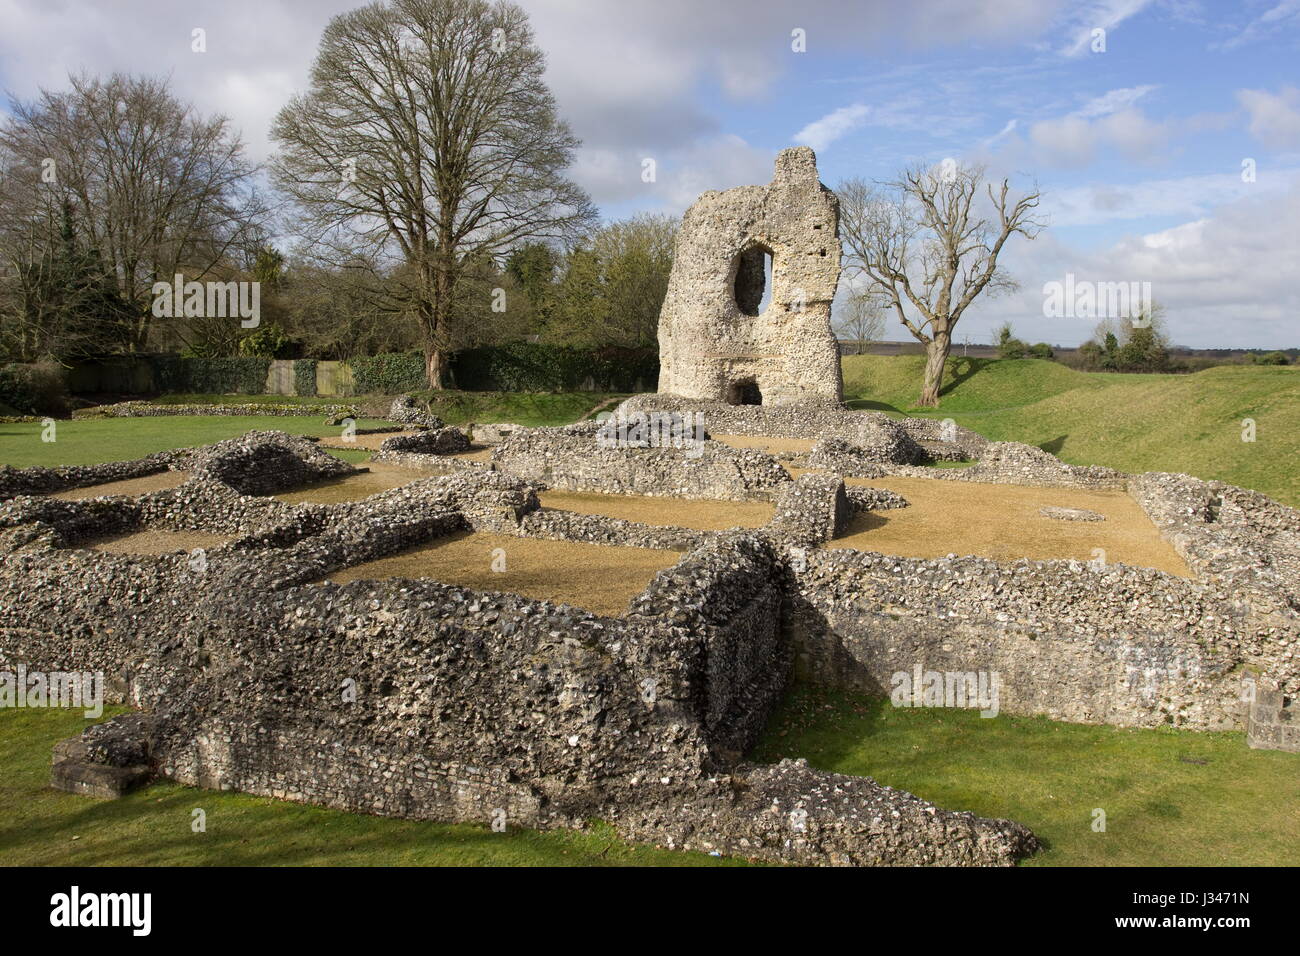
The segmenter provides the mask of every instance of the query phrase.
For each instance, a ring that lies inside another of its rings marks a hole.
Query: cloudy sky
[[[958,328],[958,337],[986,343],[997,323],[1010,318],[1023,338],[1074,346],[1089,335],[1093,320],[1043,317],[1043,284],[1072,274],[1084,282],[1148,281],[1178,343],[1196,346],[1300,347],[1300,0],[896,0],[520,0],[534,24],[561,111],[585,142],[572,173],[611,219],[646,210],[679,213],[703,190],[768,181],[776,151],[798,143],[814,146],[827,185],[849,176],[888,180],[904,163],[977,160],[1018,186],[1039,185],[1050,226],[1035,242],[1018,241],[1003,258],[1022,291],[976,305]],[[0,0],[0,88],[24,99],[41,87],[62,87],[69,71],[170,73],[176,91],[203,111],[227,113],[240,128],[253,156],[269,155],[269,121],[292,93],[303,88],[322,27],[348,0]],[[191,32],[206,30],[207,52],[191,52]],[[656,182],[641,181],[645,158],[656,160]],[[805,50],[795,51],[794,31],[803,31]]]

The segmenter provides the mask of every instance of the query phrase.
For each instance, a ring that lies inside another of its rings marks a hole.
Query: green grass
[[[106,801],[64,793],[49,788],[51,749],[57,741],[80,732],[88,724],[79,711],[0,709],[0,860],[6,865],[328,865],[647,866],[734,865],[739,861],[626,845],[607,825],[596,823],[585,831],[509,829],[499,834],[485,826],[444,824],[372,817],[230,792],[199,790],[160,781],[118,800]],[[198,807],[206,813],[206,833],[196,834],[191,831],[192,811]],[[106,717],[124,709],[107,708]]]
[[[605,402],[626,398],[626,394],[591,392],[544,393],[474,392],[446,389],[436,391],[428,390],[412,393],[420,400],[429,402],[434,413],[450,424],[510,422],[527,426],[551,426],[568,424],[587,416],[594,407]],[[174,394],[148,399],[155,404],[290,404],[301,405],[353,404],[376,415],[390,403],[391,396],[365,395],[349,397],[258,395]]]
[[[0,424],[0,463],[17,467],[75,465],[134,459],[165,450],[201,445],[239,436],[251,429],[284,431],[294,434],[322,437],[340,435],[340,427],[324,425],[324,419],[308,416],[162,416],[141,418],[78,419],[56,422],[56,442],[42,442],[43,426],[39,423]],[[391,423],[372,418],[357,421],[357,428],[382,427]],[[363,459],[347,458],[358,452],[342,452],[339,456],[351,461]]]
[[[591,392],[540,393],[480,392],[450,390],[430,391],[415,393],[417,398],[429,402],[432,411],[449,424],[509,422],[531,427],[554,426],[572,423],[588,416],[596,406],[609,402],[610,410],[616,402],[628,396],[622,394]]]
[[[797,686],[778,711],[752,757],[763,762],[801,755],[818,768],[871,777],[951,809],[1017,820],[1031,827],[1046,846],[1027,865],[1292,865],[1300,856],[1300,755],[1247,749],[1242,734],[1122,729],[1020,717],[981,718],[971,711],[893,708],[885,701]],[[0,860],[12,865],[711,865],[742,862],[626,845],[607,825],[595,823],[587,831],[491,831],[487,827],[397,820],[354,814],[230,792],[205,791],[160,781],[115,802],[64,794],[47,786],[52,745],[89,725],[77,710],[0,710]],[[190,832],[191,811],[205,810],[207,833]],[[1106,811],[1106,832],[1092,831],[1094,808]],[[109,707],[106,718],[125,710]]]
[[[1224,366],[1184,375],[1151,375],[1079,372],[1046,360],[950,359],[939,410],[915,408],[923,360],[918,356],[854,356],[844,358],[845,395],[851,407],[941,418],[949,417],[989,438],[1038,445],[1072,464],[1099,464],[1127,471],[1177,471],[1255,489],[1293,506],[1300,503],[1300,399],[1300,367]],[[1242,419],[1256,421],[1256,441],[1242,442]]]
[[[355,400],[351,398],[332,396],[307,396],[268,394],[173,393],[143,400],[152,404],[171,405],[199,404],[244,405],[250,404],[263,405],[351,405]]]
[[[764,762],[803,756],[816,768],[873,777],[880,783],[907,790],[944,808],[1013,819],[1029,826],[1048,847],[1026,861],[1031,865],[1294,865],[1300,857],[1300,755],[1247,749],[1242,733],[1128,729],[1056,722],[1043,718],[1001,716],[985,719],[973,711],[894,708],[885,700],[820,691],[802,685],[788,695],[754,756]],[[1106,832],[1092,831],[1094,808],[1106,811]]]
[[[135,418],[78,419],[57,422],[55,443],[42,442],[43,427],[39,422],[0,424],[0,463],[16,467],[74,465],[133,459],[164,450],[199,445],[235,437],[251,429],[271,429],[318,437],[339,435],[340,428],[323,424],[323,416],[162,416]],[[626,395],[584,392],[545,394],[446,391],[420,393],[418,397],[429,400],[433,411],[450,424],[511,422],[527,426],[563,425],[585,418],[600,404],[611,406]],[[176,394],[151,400],[162,404],[202,404],[239,402],[274,403],[286,398],[297,404],[321,404],[338,401],[368,406],[374,415],[388,400],[373,396],[333,399],[274,396]],[[355,464],[368,459],[368,451],[330,451]],[[376,418],[358,419],[357,428],[381,427],[392,423]]]

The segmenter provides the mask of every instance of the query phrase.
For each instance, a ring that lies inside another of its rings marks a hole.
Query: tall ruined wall
[[[660,362],[659,391],[695,400],[784,405],[802,402],[839,402],[843,395],[838,347],[830,327],[831,306],[840,274],[839,208],[836,196],[819,182],[814,151],[804,146],[779,153],[772,182],[765,186],[744,186],[721,192],[707,192],[686,212],[676,243],[674,263],[659,323]],[[771,299],[759,314],[765,255],[771,255]]]

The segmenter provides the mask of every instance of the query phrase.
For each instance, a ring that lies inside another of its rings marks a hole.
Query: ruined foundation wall
[[[596,421],[560,428],[519,430],[493,449],[493,461],[501,470],[555,489],[697,499],[748,500],[769,499],[792,479],[773,457],[757,451],[733,448],[708,440],[692,447],[670,448],[633,448],[603,447]]]
[[[1038,714],[1065,720],[1148,727],[1170,724],[1196,730],[1243,727],[1243,682],[1248,673],[1287,674],[1295,665],[1278,660],[1272,621],[1207,585],[1147,570],[1115,565],[1098,570],[1077,562],[1018,562],[1010,566],[976,558],[919,560],[852,551],[809,552],[806,571],[796,576],[788,623],[800,674],[820,684],[888,696],[894,674],[915,671],[996,672],[1001,682],[1001,709],[1007,713]]]

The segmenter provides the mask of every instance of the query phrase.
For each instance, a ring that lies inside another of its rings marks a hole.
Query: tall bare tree
[[[294,98],[278,115],[271,134],[281,148],[273,164],[276,180],[302,207],[304,230],[318,250],[356,261],[359,255],[406,266],[414,275],[408,306],[421,328],[430,386],[441,387],[457,285],[466,270],[529,239],[571,239],[596,220],[588,195],[563,177],[579,142],[557,115],[553,97],[543,81],[544,57],[535,45],[526,14],[514,4],[481,0],[388,0],[336,16],[325,29],[306,94]]]
[[[59,243],[60,209],[71,208],[78,225],[78,240],[99,259],[130,312],[130,348],[144,350],[149,341],[153,284],[183,272],[188,280],[201,279],[267,217],[267,210],[253,185],[254,166],[245,159],[242,145],[224,116],[201,117],[170,94],[166,80],[115,74],[106,79],[84,76],[70,77],[70,91],[42,91],[34,102],[12,104],[12,116],[0,129],[0,151],[5,155],[5,188],[0,196],[0,218],[28,226],[6,235],[23,235],[30,249],[41,255],[40,242],[31,247],[32,228],[46,222],[47,245]]]
[[[865,292],[852,294],[840,309],[836,310],[834,328],[837,338],[855,343],[860,355],[868,345],[881,339],[886,323],[885,315],[886,303],[877,295]]]
[[[1009,181],[987,186],[988,211],[978,208],[984,196],[985,167],[945,162],[934,167],[910,166],[896,181],[873,185],[855,177],[836,187],[841,206],[841,235],[846,247],[848,265],[869,280],[871,292],[881,295],[907,330],[926,347],[926,363],[918,406],[937,407],[944,368],[952,343],[953,329],[967,308],[982,293],[994,294],[1015,289],[1015,284],[997,265],[998,257],[1011,234],[1034,238],[1044,225],[1033,218],[1041,196],[1037,189],[1016,200],[1009,196]]]

